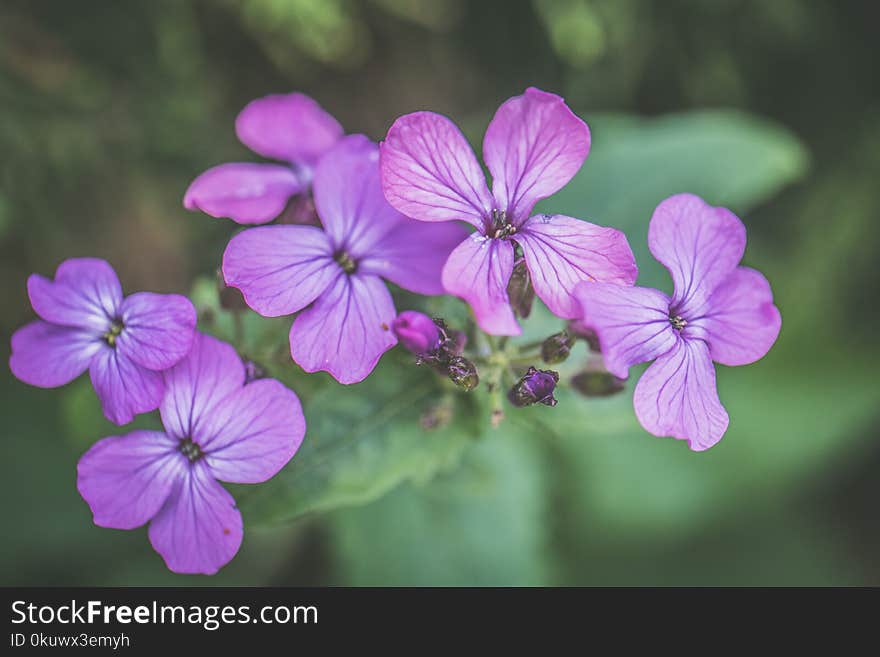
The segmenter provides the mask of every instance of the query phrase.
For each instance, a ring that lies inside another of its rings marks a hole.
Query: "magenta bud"
[[[441,342],[441,336],[440,331],[433,319],[422,313],[415,311],[404,311],[399,314],[392,323],[392,329],[401,344],[407,349],[415,354],[420,355],[428,354],[438,349]]]

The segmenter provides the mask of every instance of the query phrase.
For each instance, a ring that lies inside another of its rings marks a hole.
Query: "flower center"
[[[340,266],[346,274],[351,274],[355,272],[357,268],[357,263],[346,251],[339,251],[334,254],[334,259]]]
[[[179,451],[193,463],[202,458],[204,454],[199,446],[189,438],[180,439],[179,446]]]
[[[491,210],[491,224],[487,232],[488,236],[495,239],[506,239],[517,232],[517,228],[509,220],[505,211],[496,209]]]
[[[103,334],[102,339],[110,346],[115,348],[117,339],[124,329],[124,325],[121,320],[117,319],[112,320],[108,331]]]
[[[688,324],[687,320],[683,319],[680,315],[670,315],[669,318],[670,323],[675,330],[680,331]]]

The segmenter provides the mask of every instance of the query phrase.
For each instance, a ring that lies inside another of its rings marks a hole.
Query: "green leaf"
[[[427,484],[402,486],[379,501],[365,507],[337,512],[330,517],[336,561],[342,585],[470,585],[534,585],[546,582],[548,575],[545,544],[547,511],[544,504],[541,458],[535,433],[530,423],[509,422],[485,436],[470,450],[454,472],[444,472]]]
[[[592,150],[584,166],[567,186],[551,198],[538,205],[541,212],[565,214],[623,230],[629,239],[640,269],[639,285],[665,285],[668,278],[662,267],[650,255],[646,243],[648,223],[654,208],[664,199],[676,193],[687,192],[699,195],[713,205],[724,205],[742,214],[804,174],[809,160],[805,149],[789,131],[764,120],[733,111],[699,111],[650,119],[644,119],[614,115],[588,115],[584,117],[592,129]]]
[[[365,382],[350,386],[332,385],[316,392],[304,407],[308,429],[302,447],[289,464],[266,485],[243,488],[243,507],[249,521],[272,523],[293,519],[305,513],[369,502],[406,480],[424,481],[441,469],[457,462],[461,453],[477,434],[479,414],[473,411],[472,398],[465,394],[450,391],[433,371],[426,367],[415,367],[411,356],[397,352],[384,355],[381,363]],[[451,414],[451,423],[432,430],[421,428],[421,417],[439,405]]]

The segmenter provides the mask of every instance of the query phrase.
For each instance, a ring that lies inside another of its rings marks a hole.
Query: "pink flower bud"
[[[392,324],[392,330],[402,345],[410,351],[418,355],[424,355],[436,350],[440,346],[441,338],[440,332],[434,320],[422,313],[415,311],[404,311],[397,316]]]

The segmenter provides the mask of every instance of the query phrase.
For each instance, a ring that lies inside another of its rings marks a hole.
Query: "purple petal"
[[[709,448],[719,441],[727,429],[729,418],[718,397],[715,378],[715,372],[706,343],[701,340],[683,340],[678,340],[673,350],[657,359],[643,374],[636,387],[634,394],[634,406],[637,417],[644,428],[655,436],[669,436],[687,441],[692,450],[701,451]]]
[[[583,325],[592,328],[598,336],[606,368],[613,375],[623,379],[627,378],[629,367],[635,364],[652,360],[669,352],[674,348],[679,339],[669,320],[669,298],[660,291],[648,288],[623,286],[611,284],[583,282],[576,287],[575,295],[582,312],[580,319]]]
[[[443,270],[442,278],[445,289],[450,293],[465,299],[473,309],[477,322],[481,329],[493,335],[519,335],[521,330],[515,318],[509,302],[507,287],[513,269],[514,249],[511,242],[489,238],[474,232],[452,252]]]
[[[35,273],[28,278],[28,292],[33,308],[42,319],[55,324],[93,329],[102,333],[109,328],[109,321],[117,315],[122,301],[122,290],[116,273],[105,260],[90,258],[67,259],[57,267],[54,282]]]
[[[739,219],[727,209],[712,207],[696,196],[689,194],[678,194],[665,200],[655,209],[649,225],[648,244],[653,256],[668,269],[674,281],[673,306],[678,314],[687,317],[691,310],[703,307],[709,295],[737,266],[744,252],[746,241],[745,227]]]
[[[517,225],[526,220],[537,201],[552,195],[568,183],[581,167],[590,150],[590,132],[588,126],[568,108],[561,97],[530,87],[523,95],[512,97],[499,107],[485,134],[483,146],[483,156],[493,178],[493,193],[500,209],[506,210],[510,219]]]
[[[214,480],[206,463],[202,460],[195,463],[181,479],[164,506],[149,526],[149,538],[154,548],[163,558],[168,568],[174,572],[184,574],[214,574],[234,557],[240,547],[243,535],[242,518],[231,495],[218,483]]]
[[[412,292],[428,295],[439,295],[445,292],[441,278],[442,269],[453,250],[467,237],[468,233],[460,223],[427,224],[403,218],[382,239],[371,248],[371,255],[360,261],[358,271],[365,274],[378,275]]]
[[[92,361],[89,369],[93,386],[101,402],[104,414],[111,421],[119,425],[124,425],[131,421],[135,415],[152,411],[158,408],[165,390],[162,373],[142,367],[118,350],[105,345],[97,353]]]
[[[379,177],[378,146],[363,135],[350,135],[341,140],[321,161],[315,172],[314,187],[314,199],[317,212],[335,250],[344,251],[356,259],[369,255],[373,245],[406,218],[389,205],[382,193]]]
[[[271,95],[251,101],[236,118],[235,127],[239,140],[255,152],[265,157],[301,164],[312,165],[340,139],[344,132],[342,126],[312,98],[299,93]]]
[[[291,314],[305,307],[324,291],[341,268],[333,259],[333,252],[325,233],[315,226],[278,225],[255,228],[241,232],[230,240],[223,255],[222,269],[226,283],[241,290],[248,305],[262,315],[272,317]]]
[[[392,205],[406,215],[424,221],[464,220],[481,229],[495,204],[486,184],[485,176],[469,144],[457,127],[446,117],[430,112],[418,112],[401,116],[394,122],[381,146],[382,185],[385,196]]]
[[[245,384],[245,367],[237,352],[229,344],[197,332],[189,354],[175,366],[163,374],[167,392],[161,404],[160,411],[163,423],[169,435],[179,439],[190,438],[200,435],[202,424],[210,424],[218,404]]]
[[[616,229],[602,227],[564,215],[537,215],[529,219],[515,235],[514,239],[520,244],[536,293],[556,316],[567,319],[577,318],[580,309],[574,295],[575,286],[584,281],[590,281],[630,286],[636,281],[638,271],[633,254],[624,234]]]
[[[328,371],[339,383],[348,384],[359,382],[368,376],[383,353],[396,344],[397,340],[390,328],[397,314],[390,294],[380,278],[366,275],[347,276],[340,274],[335,281],[313,306],[298,316],[289,332],[292,358],[307,372]]]
[[[136,363],[151,370],[167,369],[183,358],[190,351],[197,321],[195,308],[189,299],[180,295],[142,292],[128,296],[123,302],[121,311],[124,328],[116,340],[117,348]]]
[[[213,476],[219,480],[236,483],[259,483],[271,478],[291,459],[298,449],[305,433],[305,422],[300,403],[296,395],[276,380],[262,379],[248,384],[225,400],[199,429],[199,435],[194,437],[202,449]]]
[[[11,341],[10,369],[18,379],[28,384],[44,388],[54,388],[68,383],[87,370],[95,355],[101,348],[104,343],[90,331],[76,328],[58,326],[37,320],[22,327],[13,334]]]
[[[781,327],[781,314],[774,304],[770,284],[760,272],[749,268],[739,267],[719,286],[713,291],[701,316],[691,322],[706,331],[712,359],[727,366],[744,365],[755,362],[764,356],[776,341]]]
[[[158,513],[176,484],[186,472],[189,463],[177,449],[177,442],[159,431],[133,431],[125,436],[104,438],[91,447],[80,459],[77,468],[77,489],[92,511],[95,525],[118,529],[133,529],[146,523]]]
[[[272,164],[240,163],[228,163],[211,168],[200,175],[191,183],[184,196],[184,206],[189,210],[198,210],[217,218],[229,218],[240,224],[250,225],[267,223],[282,213],[291,197],[305,189],[305,185],[290,167]]]

